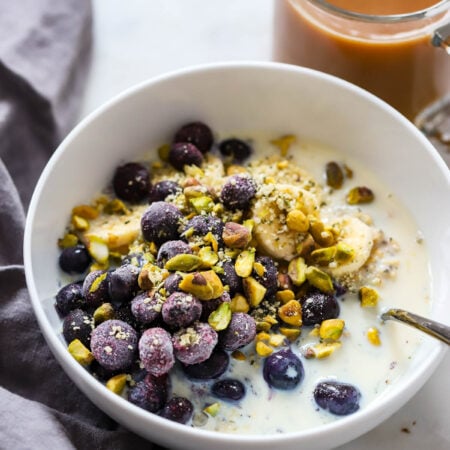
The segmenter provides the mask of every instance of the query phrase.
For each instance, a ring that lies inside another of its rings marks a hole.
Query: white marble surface
[[[109,99],[129,86],[168,71],[199,63],[234,60],[271,60],[272,0],[93,0],[94,12],[94,43],[93,62],[81,111],[80,119]],[[376,429],[350,443],[338,448],[342,450],[377,450],[381,449],[402,450],[450,450],[450,374],[450,352],[420,392],[404,407]]]

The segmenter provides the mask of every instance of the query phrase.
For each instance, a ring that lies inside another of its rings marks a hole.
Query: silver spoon
[[[450,346],[450,326],[445,325],[401,309],[390,309],[381,314],[381,318],[383,321],[390,320],[396,320],[405,323],[430,335],[440,340]]]

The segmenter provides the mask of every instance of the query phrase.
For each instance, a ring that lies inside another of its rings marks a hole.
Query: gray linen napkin
[[[59,141],[73,124],[89,59],[91,34],[91,6],[89,0],[16,0],[0,2],[0,449],[14,450],[67,449],[148,449],[157,447],[122,428],[93,405],[75,386],[62,370],[51,354],[40,332],[32,311],[26,287],[22,262],[22,243],[25,213],[23,205],[27,205],[36,181],[45,163]]]

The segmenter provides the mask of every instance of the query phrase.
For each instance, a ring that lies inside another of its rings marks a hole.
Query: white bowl
[[[74,382],[97,406],[126,427],[151,440],[173,448],[194,449],[228,449],[233,446],[240,449],[320,449],[340,445],[366,432],[387,418],[416,393],[436,368],[445,351],[444,345],[431,339],[425,340],[407,371],[389,392],[354,414],[327,425],[304,431],[279,435],[231,435],[206,431],[177,424],[148,413],[107,390],[70,356],[60,335],[60,321],[53,307],[53,297],[59,288],[58,250],[55,244],[65,227],[72,206],[88,201],[106,185],[119,162],[132,159],[170,138],[174,128],[193,119],[204,120],[214,129],[225,133],[237,130],[272,130],[276,133],[292,132],[333,147],[364,163],[393,191],[412,213],[428,244],[432,282],[432,318],[439,320],[450,316],[450,286],[448,279],[450,236],[450,178],[448,170],[432,146],[413,125],[385,103],[359,88],[333,77],[303,68],[271,63],[226,63],[188,69],[156,78],[128,90],[92,114],[75,128],[56,151],[41,176],[30,205],[25,232],[24,252],[27,282],[36,316],[49,346],[61,365]]]

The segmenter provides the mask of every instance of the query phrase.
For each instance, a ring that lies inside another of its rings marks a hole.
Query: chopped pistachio
[[[85,231],[89,229],[89,221],[82,217],[77,215],[72,215],[72,217],[71,222],[74,228],[79,231]]]
[[[249,277],[253,269],[253,265],[255,261],[255,248],[250,248],[250,249],[242,251],[237,257],[235,264],[235,270],[237,275],[244,278]]]
[[[352,205],[356,204],[371,203],[374,199],[374,194],[372,190],[367,187],[363,186],[359,186],[352,189],[347,193],[346,199],[347,203]]]
[[[372,327],[367,330],[367,337],[370,343],[375,346],[380,346],[381,344],[381,342],[379,334],[379,330],[375,327]]]
[[[330,247],[325,247],[317,249],[311,252],[311,261],[315,264],[323,265],[327,265],[334,260],[336,253],[336,246],[332,246]]]
[[[116,198],[109,201],[105,204],[104,208],[104,212],[111,215],[115,214],[119,214],[126,215],[130,214],[130,211],[122,200]]]
[[[353,260],[355,253],[354,249],[344,242],[340,241],[336,246],[336,252],[334,257],[336,262],[339,264],[344,264],[349,262]]]
[[[271,140],[271,144],[275,145],[280,151],[281,156],[285,157],[287,154],[292,144],[296,142],[296,136],[294,135],[286,135],[277,139]]]
[[[218,243],[216,238],[213,234],[212,232],[208,232],[203,238],[204,242],[211,245],[214,252],[218,252],[219,248]]]
[[[263,341],[258,341],[255,346],[257,354],[262,357],[266,357],[273,353],[273,349]]]
[[[226,329],[231,321],[232,313],[230,303],[224,302],[219,305],[219,307],[209,315],[208,320],[209,325],[216,331],[220,331]]]
[[[319,326],[315,326],[308,334],[308,336],[313,337],[320,337],[319,331],[320,327]]]
[[[212,269],[208,271],[204,271],[192,273],[185,275],[179,285],[180,289],[193,295],[202,300],[211,300],[220,297],[224,291],[223,285],[220,279]]]
[[[169,158],[170,146],[169,144],[164,144],[159,147],[158,146],[157,152],[160,159],[167,162]]]
[[[286,290],[278,291],[276,293],[276,300],[283,304],[285,304],[289,302],[291,300],[295,299],[295,295],[293,291],[289,289],[284,289]]]
[[[302,257],[298,257],[291,260],[288,267],[288,274],[292,281],[295,286],[300,286],[305,282],[306,278],[306,274],[307,266],[304,259]]]
[[[308,231],[309,227],[309,221],[305,214],[301,210],[296,209],[291,211],[287,214],[286,221],[287,226],[290,230],[303,233]]]
[[[247,277],[243,279],[243,286],[245,295],[249,302],[252,307],[256,307],[260,304],[264,297],[266,293],[267,289],[253,277]]]
[[[345,324],[344,320],[338,319],[327,319],[322,322],[319,329],[319,335],[321,339],[328,340],[332,340],[336,341],[341,337]]]
[[[260,331],[262,332],[257,333],[255,337],[256,342],[263,341],[268,341],[270,338],[270,334],[264,331]]]
[[[258,332],[261,331],[266,331],[266,332],[270,330],[272,326],[271,324],[265,321],[257,321],[256,324],[256,329]]]
[[[107,320],[113,319],[114,317],[115,312],[114,308],[111,303],[104,303],[101,305],[95,310],[93,315],[94,321],[96,325]]]
[[[318,359],[322,359],[328,357],[332,354],[339,348],[340,348],[342,344],[338,341],[336,342],[327,342],[319,343],[309,348],[313,353],[308,355],[310,356],[308,357],[315,357]]]
[[[213,201],[210,197],[206,196],[202,196],[198,197],[194,197],[189,199],[189,202],[194,209],[198,214],[200,214],[204,212],[211,212],[214,206],[214,202]]]
[[[60,239],[58,239],[58,246],[61,248],[65,248],[72,247],[78,244],[79,241],[77,236],[75,234],[71,233],[67,233]]]
[[[313,266],[309,266],[306,271],[306,278],[311,285],[317,288],[321,291],[326,293],[330,293],[334,291],[334,287],[331,278],[328,274],[317,268]]]
[[[272,346],[277,347],[281,346],[285,344],[286,336],[285,336],[282,334],[271,334],[269,340],[269,344]]]
[[[231,165],[227,168],[226,172],[227,176],[235,175],[245,173],[248,171],[243,166],[239,165]]]
[[[300,302],[296,300],[290,300],[290,301],[278,308],[278,314],[282,321],[290,325],[296,326],[298,327],[302,325],[302,311]]]
[[[202,263],[201,266],[203,268],[210,268],[212,267],[218,262],[219,258],[217,253],[212,250],[210,246],[205,246],[200,249],[198,253],[198,257],[200,258]]]
[[[161,282],[164,278],[163,274],[163,270],[155,264],[151,262],[147,262],[142,268],[139,274],[138,279],[138,284],[141,289],[145,290],[149,290]]]
[[[220,403],[218,402],[212,403],[214,404],[209,405],[203,409],[204,412],[213,417],[215,417],[218,413],[220,409]]]
[[[108,275],[107,272],[103,272],[105,273],[101,273],[94,279],[89,288],[89,293],[91,293],[96,292],[99,288],[102,282],[106,279]]]
[[[278,322],[275,317],[268,315],[267,315],[262,319],[266,322],[272,325],[277,325],[278,323]]]
[[[378,303],[379,296],[378,292],[374,289],[369,287],[364,286],[360,288],[358,293],[361,306],[366,308],[367,307],[376,307]]]
[[[264,265],[259,262],[254,262],[253,267],[253,269],[259,277],[263,277],[265,272],[265,268]]]
[[[186,175],[193,177],[197,177],[202,176],[204,175],[204,171],[199,167],[195,165],[184,165],[183,167],[183,171],[184,171]]]
[[[224,228],[222,235],[223,240],[226,246],[230,248],[235,248],[244,249],[250,242],[252,237],[250,232],[248,228],[243,225],[233,222],[226,222]]]
[[[335,244],[335,239],[334,235],[330,229],[326,228],[324,224],[319,220],[310,216],[310,226],[309,231],[312,236],[317,243],[321,246],[325,247],[329,247]]]
[[[106,387],[114,393],[120,395],[122,392],[126,384],[127,378],[127,374],[118,374],[109,379],[106,383]]]
[[[170,271],[176,271],[189,272],[193,271],[202,266],[202,260],[199,256],[190,254],[177,254],[168,260],[165,265],[164,268]]]
[[[241,312],[246,313],[249,311],[250,307],[248,303],[246,298],[242,295],[240,294],[236,294],[231,300],[231,304],[230,304],[232,312]]]
[[[281,334],[285,336],[288,340],[292,342],[296,340],[300,335],[301,333],[301,329],[297,328],[280,327],[279,330]]]
[[[77,205],[79,206],[75,206],[72,210],[72,214],[83,218],[87,220],[90,220],[94,219],[98,217],[99,213],[98,209],[89,205]]]
[[[340,166],[335,162],[333,161],[326,164],[326,181],[327,185],[335,189],[341,188],[343,183],[344,178],[344,174]]]
[[[234,350],[231,354],[231,357],[239,361],[245,361],[246,359],[246,358],[245,354],[238,350]]]
[[[84,366],[88,365],[94,360],[94,356],[84,344],[78,339],[73,339],[68,346],[68,351],[74,358],[77,362]]]
[[[99,237],[94,235],[90,235],[88,240],[86,244],[87,249],[92,258],[100,264],[104,264],[108,261],[109,257],[109,249],[107,243],[103,239]]]

